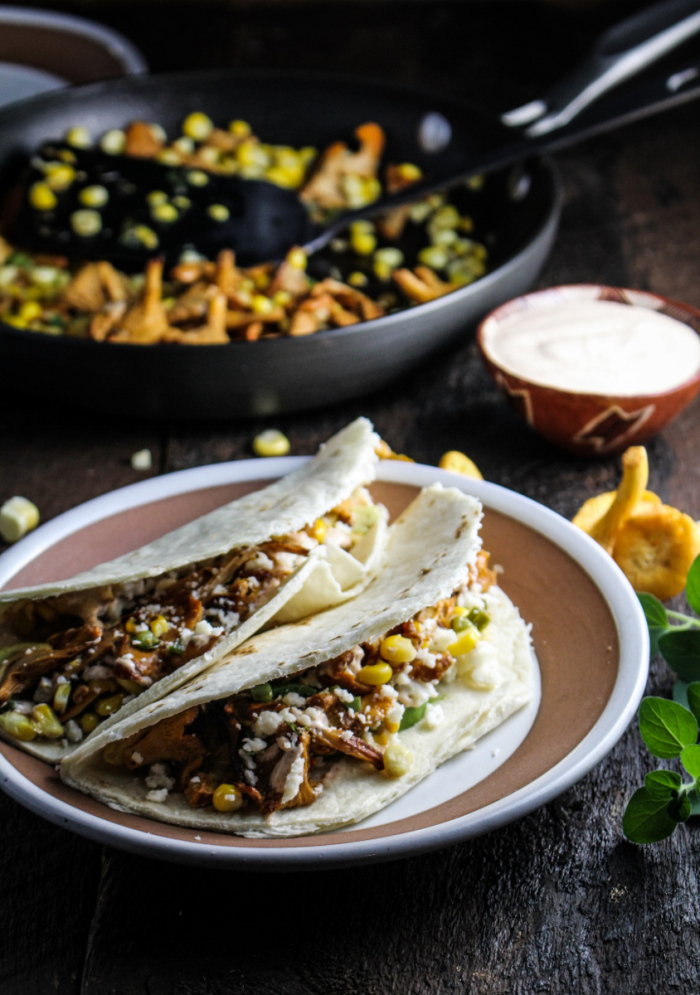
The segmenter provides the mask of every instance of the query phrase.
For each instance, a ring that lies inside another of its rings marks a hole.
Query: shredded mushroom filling
[[[0,649],[0,729],[8,736],[22,740],[41,738],[78,742],[134,696],[212,648],[269,601],[315,547],[329,543],[351,551],[380,517],[380,510],[362,487],[351,498],[301,531],[275,538],[255,546],[237,549],[211,560],[162,576],[95,590],[64,594],[35,601],[23,600],[8,607],[0,620],[4,645]]]
[[[485,595],[496,576],[488,567],[488,555],[481,552],[468,584],[447,598],[379,637],[355,646],[336,658],[301,673],[256,686],[226,698],[189,708],[102,750],[103,761],[141,772],[150,802],[166,802],[170,791],[181,794],[192,808],[211,808],[224,813],[252,806],[265,816],[282,809],[311,805],[320,794],[338,761],[345,757],[371,765],[386,776],[401,776],[409,770],[410,760],[400,742],[400,732],[420,722],[433,729],[442,720],[441,687],[458,678],[471,687],[484,690],[497,684],[493,661],[489,669],[474,651],[490,621]]]

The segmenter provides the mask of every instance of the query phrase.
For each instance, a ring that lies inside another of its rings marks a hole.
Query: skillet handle
[[[542,136],[565,126],[578,114],[605,93],[623,81],[635,75],[700,31],[700,0],[662,0],[613,26],[600,37],[590,53],[573,71],[552,87],[546,96],[502,115],[501,120],[509,127],[527,126],[524,134],[531,139]]]

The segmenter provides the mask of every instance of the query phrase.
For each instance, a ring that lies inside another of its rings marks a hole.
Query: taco
[[[326,443],[315,458],[269,486],[230,503],[130,553],[62,582],[0,593],[0,735],[33,754],[54,763],[103,724],[132,713],[183,684],[224,657],[261,627],[301,618],[351,597],[361,588],[381,548],[386,529],[386,510],[374,503],[363,485],[374,479],[378,439],[367,419],[358,419]]]
[[[391,802],[429,774],[439,764],[470,746],[531,698],[532,654],[528,628],[498,585],[478,544],[479,504],[461,492],[436,485],[423,492],[390,528],[382,566],[353,600],[299,622],[255,635],[223,662],[170,695],[100,733],[61,764],[61,777],[70,785],[114,807],[175,824],[254,837],[307,835],[356,822]]]

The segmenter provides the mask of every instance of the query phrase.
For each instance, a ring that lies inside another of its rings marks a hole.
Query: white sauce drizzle
[[[508,315],[485,330],[484,343],[487,352],[494,362],[508,372],[541,385],[577,392],[624,396],[654,394],[670,390],[690,379],[700,368],[700,336],[682,322],[648,308],[606,301],[572,300],[554,305],[537,307]]]

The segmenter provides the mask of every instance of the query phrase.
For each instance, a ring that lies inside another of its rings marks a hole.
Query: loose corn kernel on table
[[[0,794],[3,831],[0,984],[3,995],[221,995],[368,995],[448,993],[698,992],[698,826],[687,824],[668,842],[647,850],[625,843],[620,826],[625,802],[652,764],[633,726],[602,763],[565,795],[518,823],[449,850],[384,865],[290,876],[206,871],[153,862],[101,847],[49,824]],[[416,374],[378,395],[312,414],[193,428],[100,419],[43,408],[31,394],[31,371],[22,372],[20,397],[5,398],[0,446],[0,502],[20,494],[36,503],[44,521],[92,497],[153,474],[252,455],[252,439],[264,430],[282,430],[295,454],[313,453],[319,442],[358,414],[367,414],[395,450],[432,465],[448,450],[469,454],[486,479],[517,490],[570,517],[587,497],[617,486],[620,461],[583,462],[559,452],[528,431],[507,408],[480,364],[472,341],[430,360]],[[382,76],[486,101],[494,110],[518,106],[554,80],[616,13],[605,6],[429,1],[356,5],[281,4],[240,7],[164,0],[133,6],[114,3],[93,8],[140,45],[155,70],[225,64],[305,66]],[[542,286],[585,281],[651,289],[700,307],[700,184],[695,153],[700,137],[697,109],[692,105],[600,138],[559,156],[566,201],[557,247],[540,280]],[[648,447],[653,491],[700,519],[696,468],[700,426],[698,401]],[[671,674],[657,659],[652,666],[651,693],[670,694]],[[145,448],[152,452],[152,467],[130,458]],[[85,15],[91,5],[60,5]]]

